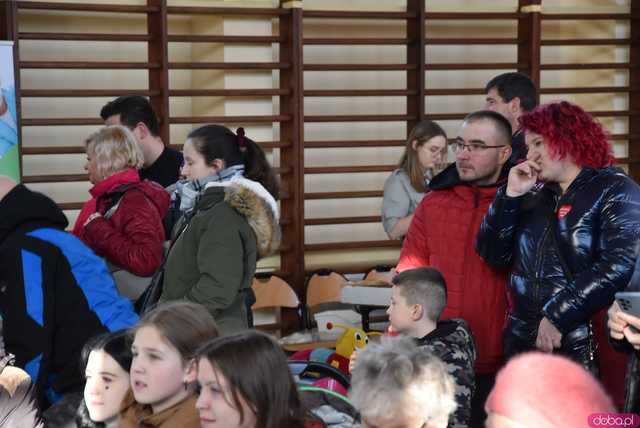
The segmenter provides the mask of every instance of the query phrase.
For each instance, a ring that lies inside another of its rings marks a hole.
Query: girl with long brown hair
[[[400,239],[406,234],[415,210],[427,190],[427,184],[441,164],[447,141],[445,131],[435,122],[427,120],[419,122],[411,131],[406,143],[405,151],[396,170],[389,177],[385,182],[382,212],[382,220],[384,228],[390,239]]]

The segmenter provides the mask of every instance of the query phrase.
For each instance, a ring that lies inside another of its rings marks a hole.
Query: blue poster
[[[13,42],[7,41],[0,41],[0,175],[6,175],[11,177],[18,182],[20,178],[19,162],[17,114],[14,72]]]

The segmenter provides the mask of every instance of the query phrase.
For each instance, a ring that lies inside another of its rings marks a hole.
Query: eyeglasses
[[[495,148],[505,147],[507,145],[486,145],[482,143],[474,143],[466,144],[459,142],[453,142],[449,145],[454,152],[457,153],[463,152],[465,149],[471,153],[477,153],[485,151],[486,149]]]

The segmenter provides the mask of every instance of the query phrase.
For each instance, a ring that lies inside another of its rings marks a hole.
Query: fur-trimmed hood
[[[279,211],[277,202],[269,192],[259,183],[240,176],[228,182],[220,183],[216,182],[207,184],[205,188],[220,186],[225,187],[225,195],[224,200],[233,208],[246,218],[249,225],[254,232],[256,237],[259,257],[265,257],[274,253],[279,249],[281,241],[281,232],[279,224]]]

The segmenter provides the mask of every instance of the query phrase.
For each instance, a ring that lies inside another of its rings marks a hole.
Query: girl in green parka
[[[177,183],[177,188],[172,196],[172,204],[181,216],[172,230],[172,245],[167,258],[160,302],[176,300],[189,300],[204,305],[213,316],[222,334],[229,334],[248,328],[248,305],[253,297],[251,286],[258,259],[274,252],[279,247],[280,235],[278,220],[278,180],[263,151],[256,143],[245,137],[243,128],[239,128],[236,134],[221,125],[207,125],[190,132],[183,148],[184,162],[182,174],[186,179]]]

